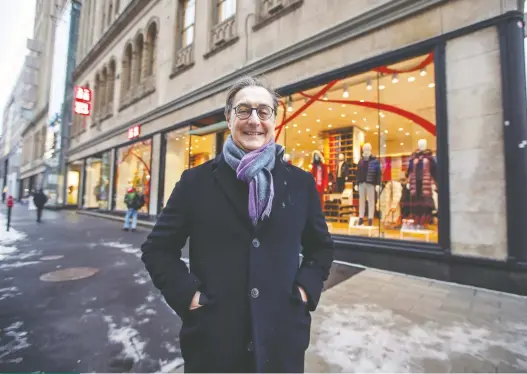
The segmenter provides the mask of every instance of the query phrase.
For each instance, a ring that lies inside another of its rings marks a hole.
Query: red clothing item
[[[324,191],[328,186],[328,169],[327,165],[323,164],[313,164],[313,168],[312,166],[311,172],[315,180],[316,186],[316,188],[319,193],[323,193]]]

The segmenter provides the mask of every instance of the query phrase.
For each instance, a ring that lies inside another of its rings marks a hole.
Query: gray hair
[[[241,78],[237,81],[234,84],[229,90],[226,101],[225,109],[224,111],[226,118],[233,107],[233,102],[234,98],[238,92],[247,87],[261,87],[267,90],[270,94],[272,98],[273,102],[273,108],[276,115],[278,107],[279,99],[279,95],[265,82],[263,78],[257,77],[248,76]]]

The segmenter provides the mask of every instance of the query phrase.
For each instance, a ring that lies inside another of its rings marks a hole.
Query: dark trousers
[[[247,351],[241,355],[238,359],[234,360],[229,367],[217,368],[209,368],[205,366],[203,362],[197,362],[195,366],[192,362],[185,363],[184,368],[184,373],[202,373],[206,372],[213,373],[256,373],[256,363],[253,351]]]
[[[8,207],[7,210],[7,230],[8,232],[10,228],[11,216],[12,211],[12,207]]]
[[[37,207],[37,222],[40,222],[41,220],[42,213],[43,209],[43,207]]]

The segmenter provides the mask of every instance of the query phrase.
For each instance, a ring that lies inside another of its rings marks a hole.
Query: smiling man
[[[142,248],[142,258],[155,286],[161,291],[166,301],[183,320],[180,336],[180,345],[185,364],[185,372],[303,372],[305,352],[309,344],[311,319],[310,312],[316,309],[333,260],[333,243],[324,218],[312,175],[282,161],[283,147],[273,142],[278,102],[277,94],[256,78],[248,77],[236,82],[227,95],[225,114],[231,134],[226,141],[222,152],[216,159],[184,172],[175,187],[166,206]],[[189,237],[190,271],[181,259],[181,250]],[[304,259],[299,267],[299,253]]]

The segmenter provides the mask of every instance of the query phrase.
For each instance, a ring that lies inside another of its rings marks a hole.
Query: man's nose
[[[248,120],[248,123],[252,125],[258,125],[260,124],[260,120],[255,110],[253,110]]]

